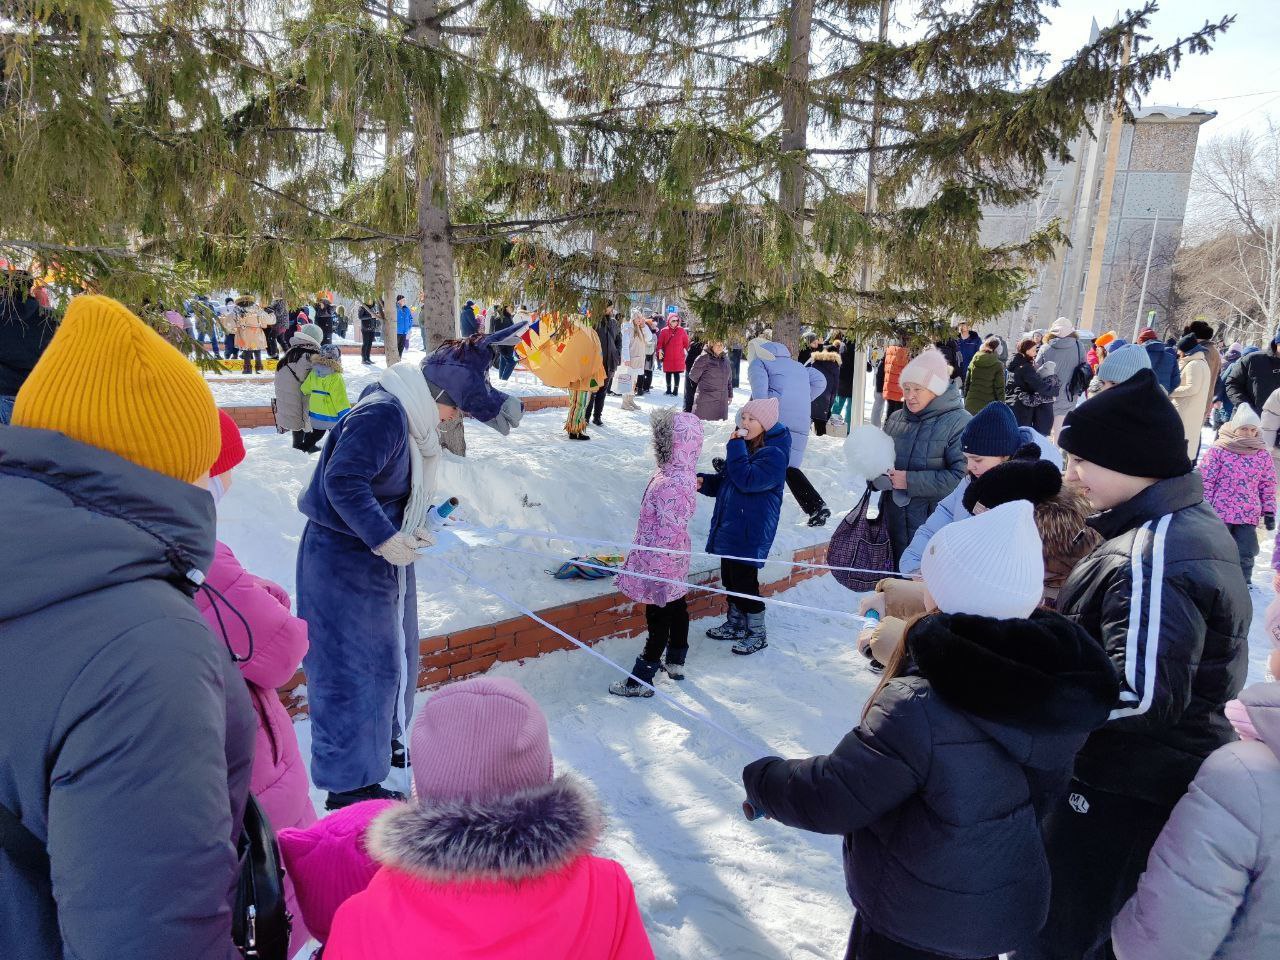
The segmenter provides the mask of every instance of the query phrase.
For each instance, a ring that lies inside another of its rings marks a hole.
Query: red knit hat
[[[220,452],[210,469],[210,477],[218,476],[234,468],[244,460],[246,455],[239,428],[231,417],[223,409],[218,411],[221,439]]]
[[[1149,341],[1158,339],[1158,334],[1153,328],[1144,328],[1140,333],[1137,339],[1137,343],[1144,343]]]

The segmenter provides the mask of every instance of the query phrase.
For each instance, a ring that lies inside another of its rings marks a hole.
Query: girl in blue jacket
[[[777,398],[751,400],[739,411],[738,426],[728,441],[724,465],[714,474],[698,474],[699,491],[716,499],[706,551],[721,556],[721,582],[726,590],[759,598],[758,572],[771,548],[777,530],[791,445],[790,431],[779,420],[779,406]],[[727,622],[706,632],[709,638],[734,641],[732,652],[742,655],[751,655],[767,646],[762,600],[730,597]]]

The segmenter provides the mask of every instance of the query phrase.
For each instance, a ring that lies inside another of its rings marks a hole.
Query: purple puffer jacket
[[[513,398],[491,386],[488,373],[498,347],[508,341],[514,342],[527,328],[529,324],[518,324],[490,335],[456,344],[443,345],[430,354],[423,362],[422,368],[426,380],[447,392],[459,409],[475,419],[490,425],[497,419],[505,404]]]
[[[1255,525],[1262,519],[1263,514],[1274,514],[1276,509],[1276,472],[1270,453],[1266,449],[1254,451],[1246,455],[1231,452],[1215,443],[1205,453],[1200,463],[1205,499],[1225,523]]]
[[[659,469],[651,479],[644,495],[634,541],[637,545],[684,551],[692,547],[687,525],[695,512],[697,492],[696,467],[703,440],[702,422],[693,413],[679,413],[674,416],[669,451],[658,450]],[[634,550],[629,554],[617,582],[620,591],[635,602],[662,606],[685,595],[688,587],[647,580],[628,575],[628,571],[678,581],[687,580],[690,562],[688,554],[673,554]],[[661,435],[655,432],[655,446],[666,444]]]

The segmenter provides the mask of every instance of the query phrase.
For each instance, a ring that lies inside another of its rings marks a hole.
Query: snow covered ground
[[[520,427],[505,438],[472,420],[467,423],[468,456],[464,459],[447,453],[439,475],[440,497],[459,496],[469,519],[485,525],[538,530],[631,543],[644,489],[655,465],[649,443],[648,413],[656,407],[680,402],[659,392],[639,399],[640,412],[621,412],[619,398],[609,397],[602,428],[590,427],[588,442],[569,442],[563,429],[566,410],[554,409],[527,413]],[[304,523],[296,508],[297,497],[310,479],[317,458],[292,450],[289,437],[265,428],[244,433],[248,457],[235,472],[232,489],[219,507],[219,533],[250,570],[264,571],[294,593],[294,559]],[[596,552],[598,548],[544,539],[504,537],[504,543],[545,556],[545,562],[491,548],[448,555],[474,579],[496,585],[536,610],[614,590],[611,579],[590,583],[554,580],[547,572],[572,556]],[[514,616],[515,612],[480,587],[442,569],[419,566],[420,625],[423,637]],[[855,504],[855,488],[846,468],[840,438],[811,436],[804,469],[838,518]],[[786,496],[774,554],[789,558],[793,550],[828,540],[836,519],[823,528],[809,528],[792,497]],[[707,424],[700,467],[709,471],[712,457],[723,455],[731,423]],[[714,501],[701,497],[691,531],[695,550],[704,546]],[[777,564],[765,570],[764,580],[783,578],[789,569]],[[712,569],[716,560],[695,560],[695,569]],[[359,589],[359,583],[338,583],[333,590]],[[738,391],[735,408],[747,399],[746,391]]]
[[[827,614],[772,607],[768,614],[769,648],[745,659],[703,636],[710,619],[692,624],[688,679],[679,684],[660,680],[660,689],[748,741],[751,750],[657,699],[625,700],[607,695],[612,668],[580,651],[556,652],[522,664],[498,664],[491,673],[515,678],[536,697],[548,716],[558,771],[574,771],[595,786],[609,819],[600,852],[622,862],[631,876],[657,957],[687,960],[789,960],[841,956],[853,913],[843,885],[839,838],[802,833],[767,821],[748,823],[741,817],[741,767],[762,755],[805,756],[828,751],[855,723],[877,680],[853,646],[855,622]],[[534,412],[508,439],[469,423],[467,460],[450,457],[441,474],[441,493],[461,495],[476,520],[628,541],[652,463],[645,414],[624,414],[610,397],[605,428],[593,428],[590,443],[569,443],[562,432],[563,411]],[[262,429],[245,435],[249,454],[219,512],[219,530],[249,569],[273,577],[293,591],[295,546],[303,524],[294,504],[316,461],[289,449],[287,439]],[[476,579],[491,582],[537,608],[612,589],[612,583],[555,582],[542,571],[582,547],[523,538],[512,543],[547,554],[546,563],[486,548],[448,554]],[[428,559],[419,564],[423,634],[513,615],[513,611],[474,583],[463,584]],[[812,438],[805,468],[838,517],[853,505],[854,480],[847,476],[838,438]],[[1272,597],[1270,559],[1274,539],[1266,536],[1256,569],[1249,680],[1262,680],[1269,646],[1262,627],[1263,610]],[[855,611],[857,598],[829,578],[808,581],[778,598],[829,611]],[[789,496],[785,502],[776,555],[826,538],[834,526],[811,531]],[[626,667],[639,652],[640,640],[604,640],[595,649]],[[722,451],[728,424],[710,425],[701,463]],[[711,504],[702,502],[692,527],[695,546],[705,537]],[[643,410],[678,401],[658,394],[640,400]],[[305,755],[309,755],[309,723],[295,726]],[[396,770],[389,786],[406,787],[407,775]],[[332,586],[356,591],[358,582]]]

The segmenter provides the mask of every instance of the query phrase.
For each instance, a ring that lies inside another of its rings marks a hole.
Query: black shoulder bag
[[[243,957],[258,960],[287,960],[292,920],[286,909],[283,887],[284,875],[274,831],[256,799],[250,794],[247,802],[241,834],[237,845],[240,867],[232,918],[232,939]],[[18,868],[48,888],[50,866],[46,847],[7,806],[0,805],[0,848],[6,852]]]

